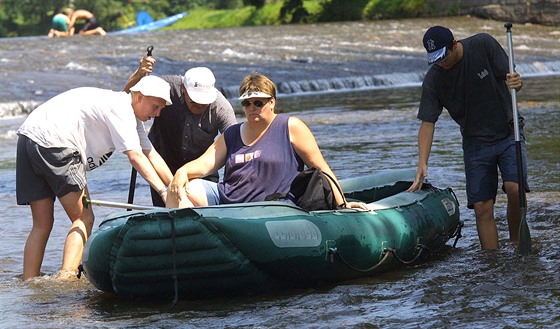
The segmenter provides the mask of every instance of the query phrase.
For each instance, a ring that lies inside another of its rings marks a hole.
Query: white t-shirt
[[[136,118],[132,106],[131,94],[90,87],[82,87],[67,91],[54,97],[33,110],[17,132],[28,137],[39,145],[46,148],[57,147],[64,147],[77,149],[82,156],[83,163],[87,165],[85,170],[92,170],[103,164],[113,152],[124,152],[130,150],[152,150],[152,145],[147,136],[143,122]]]

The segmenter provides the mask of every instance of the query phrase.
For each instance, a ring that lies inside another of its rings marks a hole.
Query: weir
[[[361,90],[369,90],[412,87],[420,87],[426,71],[422,72],[398,72],[387,74],[372,75],[310,80],[284,81],[277,82],[278,96],[290,96],[307,95],[336,92],[349,92]],[[536,61],[529,63],[520,63],[516,65],[516,70],[521,73],[523,78],[531,78],[553,76],[560,76],[560,61]],[[9,117],[28,114],[41,103],[35,101],[24,100],[17,102],[8,102],[0,103],[0,118]],[[237,99],[239,85],[232,85],[220,89],[224,96],[231,101]]]
[[[277,83],[277,92],[279,96],[284,95],[292,95],[309,94],[331,92],[339,92],[361,90],[369,90],[395,88],[400,88],[421,86],[424,77],[426,72],[400,72],[385,74],[339,78],[309,80],[289,81],[282,81]],[[520,63],[516,66],[516,70],[521,74],[523,78],[529,78],[551,76],[560,76],[560,61],[536,61],[529,63]],[[238,90],[239,86],[235,85],[220,89],[226,98],[231,99],[236,99],[238,95]]]

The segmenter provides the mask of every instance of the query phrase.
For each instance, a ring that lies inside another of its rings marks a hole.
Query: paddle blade
[[[521,218],[519,230],[519,237],[518,252],[523,256],[527,256],[530,252],[532,247],[530,231],[526,219],[526,213],[525,209],[522,209],[521,214]]]

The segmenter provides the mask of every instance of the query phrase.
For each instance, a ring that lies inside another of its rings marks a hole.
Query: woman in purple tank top
[[[310,129],[298,118],[275,113],[276,101],[276,86],[270,79],[259,73],[252,73],[245,77],[239,89],[240,98],[247,120],[245,122],[231,126],[197,159],[187,163],[177,170],[170,186],[167,207],[178,207],[203,206],[227,203],[234,203],[264,201],[266,196],[278,192],[287,192],[294,177],[303,170],[304,166],[317,168],[336,178],[323,156]],[[218,184],[198,179],[219,169],[225,165],[223,181]],[[344,197],[336,186],[332,186],[337,204],[344,204]],[[367,210],[365,204],[356,202],[347,202],[347,208],[360,208]]]

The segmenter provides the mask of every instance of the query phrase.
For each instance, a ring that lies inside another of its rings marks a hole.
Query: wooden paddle
[[[135,191],[136,184],[137,170],[133,167],[132,166],[131,173],[131,174],[129,186],[128,203],[131,204],[133,203]],[[147,56],[152,56],[152,52],[154,48],[154,46],[148,46],[147,49]],[[126,210],[128,210],[128,211],[132,210],[132,208]]]
[[[511,95],[513,112],[514,130],[516,146],[517,169],[518,175],[519,198],[520,206],[520,213],[521,217],[519,229],[519,233],[518,252],[524,256],[529,254],[531,250],[531,238],[529,229],[526,218],[526,202],[525,186],[523,174],[523,164],[520,131],[518,115],[516,91],[515,89],[511,89]],[[505,22],[504,26],[506,29],[506,33],[508,45],[509,69],[510,73],[514,72],[513,46],[511,29],[513,25],[509,22]]]

